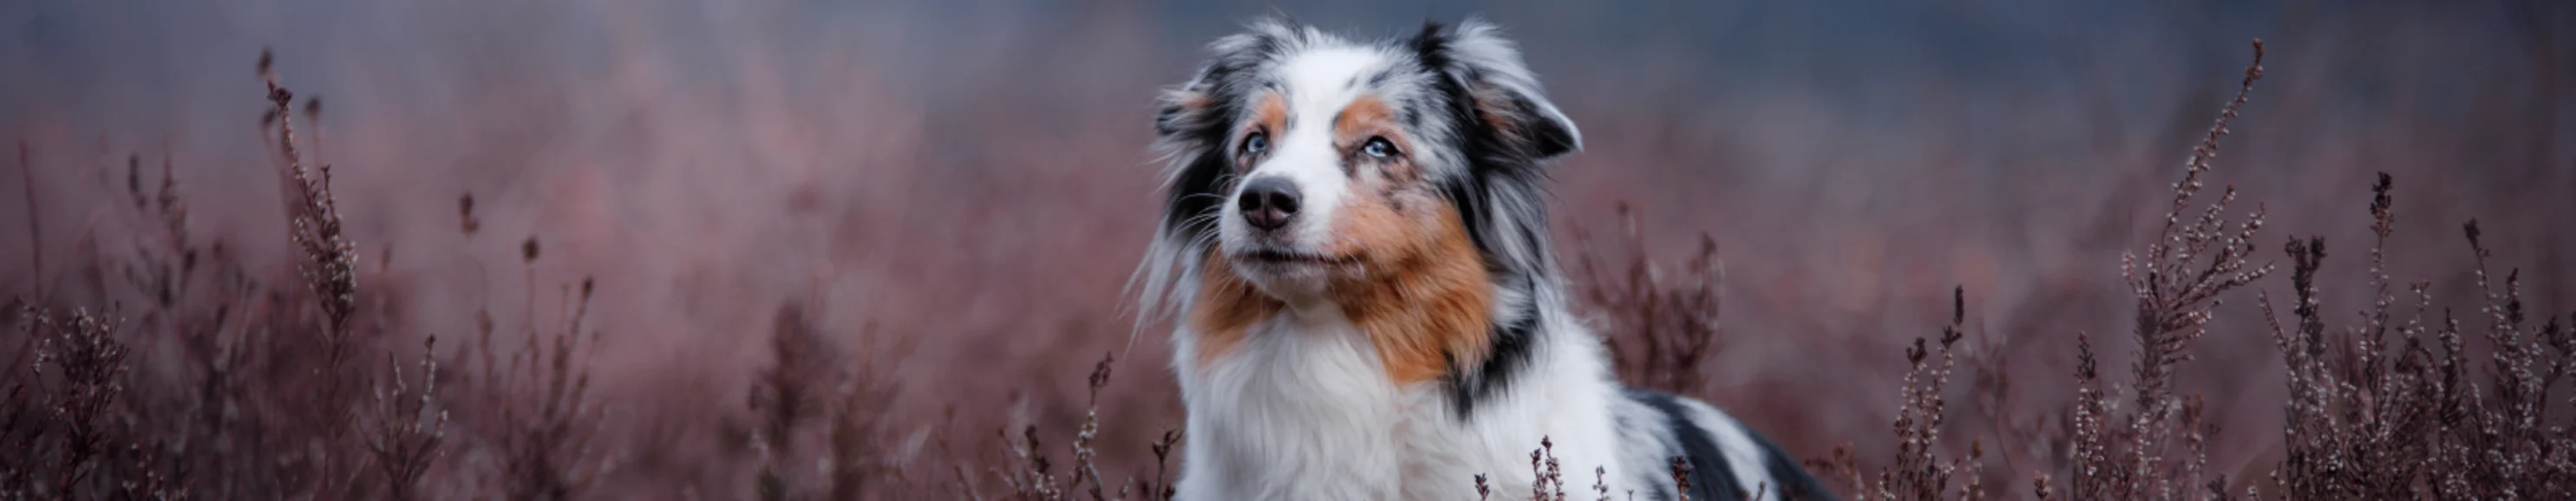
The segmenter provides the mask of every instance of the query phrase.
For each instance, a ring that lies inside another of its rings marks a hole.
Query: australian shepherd
[[[1389,41],[1356,40],[1273,19],[1213,43],[1214,56],[1189,81],[1160,94],[1154,130],[1169,162],[1165,213],[1139,278],[1146,308],[1176,317],[1173,366],[1187,407],[1187,439],[1177,492],[1183,500],[1476,500],[1477,476],[1487,476],[1497,499],[1524,499],[1533,479],[1532,454],[1546,437],[1577,497],[1598,480],[1617,498],[1676,499],[1673,460],[1689,463],[1689,500],[1816,498],[1827,494],[1790,456],[1725,413],[1699,400],[1623,387],[1612,374],[1600,339],[1574,315],[1548,239],[1543,185],[1547,162],[1580,148],[1578,129],[1546,97],[1514,47],[1490,24],[1474,20]]]

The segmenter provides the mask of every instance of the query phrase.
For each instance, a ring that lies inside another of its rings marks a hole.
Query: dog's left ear
[[[1581,149],[1578,128],[1545,97],[1514,44],[1500,36],[1498,26],[1472,17],[1452,28],[1429,23],[1410,43],[1423,64],[1440,73],[1447,82],[1458,86],[1459,97],[1470,116],[1469,129],[1489,140],[1488,144],[1529,160],[1545,160]]]

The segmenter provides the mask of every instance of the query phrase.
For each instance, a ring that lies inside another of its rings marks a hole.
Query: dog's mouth
[[[1266,249],[1235,253],[1233,258],[1245,263],[1272,265],[1295,265],[1328,266],[1354,265],[1362,262],[1359,255],[1332,255],[1313,253],[1272,250]]]

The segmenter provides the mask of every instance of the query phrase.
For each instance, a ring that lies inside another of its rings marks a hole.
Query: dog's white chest
[[[1183,499],[1364,499],[1473,498],[1474,475],[1489,474],[1497,485],[1528,485],[1526,454],[1546,428],[1515,419],[1472,426],[1456,421],[1440,388],[1428,384],[1405,388],[1391,385],[1371,344],[1338,315],[1310,316],[1301,320],[1274,320],[1256,327],[1236,349],[1199,367],[1182,366],[1200,376],[1183,380],[1190,410],[1188,446],[1180,490]],[[1513,499],[1512,490],[1502,490],[1500,499]]]
[[[1256,326],[1234,350],[1195,369],[1200,376],[1184,384],[1190,408],[1189,445],[1181,493],[1200,495],[1195,499],[1390,499],[1399,497],[1404,468],[1402,447],[1411,400],[1387,380],[1375,351],[1364,337],[1333,312],[1293,319],[1286,316]]]

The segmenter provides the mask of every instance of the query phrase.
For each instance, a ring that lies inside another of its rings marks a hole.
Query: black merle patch
[[[1779,499],[1792,501],[1809,500],[1834,500],[1832,492],[1824,487],[1819,480],[1810,475],[1797,461],[1775,443],[1760,435],[1754,433],[1753,437],[1764,454],[1764,466],[1771,481],[1781,484],[1770,487],[1779,494]]]
[[[1693,420],[1686,406],[1675,396],[1662,392],[1630,389],[1627,393],[1628,397],[1658,411],[1664,418],[1681,456],[1691,466],[1689,498],[1695,500],[1741,500],[1751,491],[1748,487],[1740,485],[1716,437]],[[1669,471],[1658,470],[1639,473],[1647,485],[1670,484]]]
[[[1541,319],[1534,303],[1523,306],[1515,320],[1493,326],[1491,344],[1482,361],[1460,360],[1454,353],[1450,357],[1450,395],[1455,414],[1462,422],[1471,420],[1478,403],[1491,398],[1509,387],[1536,357],[1535,330]],[[1516,289],[1528,293],[1529,282],[1521,282]]]

